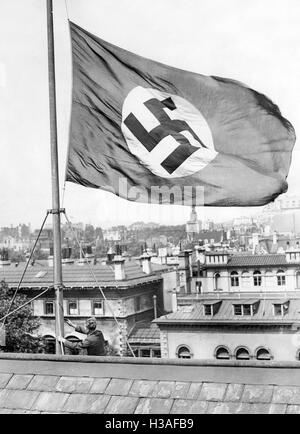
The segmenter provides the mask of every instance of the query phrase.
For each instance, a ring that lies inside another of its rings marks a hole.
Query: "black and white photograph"
[[[31,414],[101,415],[99,428],[108,431],[198,431],[203,416],[213,414],[300,414],[300,149],[296,139],[300,124],[300,1],[293,0],[0,0],[0,141],[1,159],[0,182],[0,415]]]

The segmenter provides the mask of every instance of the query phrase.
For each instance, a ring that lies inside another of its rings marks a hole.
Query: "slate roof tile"
[[[61,377],[57,384],[56,385],[55,390],[59,392],[72,393],[85,393],[89,392],[93,382],[93,378],[67,377]]]
[[[205,413],[208,406],[208,403],[204,401],[193,401],[185,399],[175,399],[171,410],[171,414],[203,414]]]
[[[110,400],[104,412],[106,414],[132,414],[134,413],[138,403],[138,398],[125,396],[111,396]]]
[[[63,408],[63,411],[70,413],[94,413],[103,414],[106,407],[111,397],[107,395],[89,394],[81,394],[75,393],[70,395]]]
[[[136,409],[135,414],[169,414],[174,400],[173,399],[153,398],[141,398]]]
[[[58,412],[62,410],[67,400],[70,395],[65,393],[53,392],[41,392],[38,397],[32,408],[32,409],[37,410],[43,411]],[[30,392],[33,393],[38,393],[36,392]]]
[[[26,389],[33,377],[33,375],[14,375],[9,382],[6,387],[8,389]]]

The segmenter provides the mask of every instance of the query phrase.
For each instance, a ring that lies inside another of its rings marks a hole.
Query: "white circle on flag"
[[[130,91],[123,103],[121,128],[129,149],[139,160],[141,164],[148,168],[154,174],[164,178],[186,177],[200,171],[210,163],[216,156],[211,130],[206,120],[200,111],[184,98],[154,89],[137,86]]]

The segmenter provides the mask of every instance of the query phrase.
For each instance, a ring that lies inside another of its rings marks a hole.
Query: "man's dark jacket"
[[[84,334],[88,334],[87,335],[86,339],[81,342],[74,343],[67,341],[65,344],[66,347],[71,348],[77,350],[87,350],[87,355],[93,355],[102,356],[106,354],[105,347],[105,341],[102,332],[98,330],[96,330],[89,332],[85,327],[77,326],[74,331]]]

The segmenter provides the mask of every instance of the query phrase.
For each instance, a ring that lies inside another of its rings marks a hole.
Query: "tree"
[[[32,337],[30,335],[36,332],[39,327],[39,319],[33,316],[32,308],[30,304],[29,304],[7,318],[5,323],[6,341],[5,351],[12,352],[20,352],[31,353],[44,352],[44,344],[41,337]],[[8,311],[13,295],[13,291],[9,289],[5,281],[0,281],[0,318],[6,315]],[[15,299],[11,311],[21,306],[29,300],[24,294],[18,294]]]

